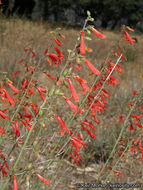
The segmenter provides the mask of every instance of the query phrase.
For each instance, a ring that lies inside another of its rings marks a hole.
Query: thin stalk
[[[110,160],[113,156],[116,148],[121,137],[127,125],[128,120],[130,116],[134,109],[137,102],[137,99],[136,99],[134,104],[130,110],[123,124],[123,126],[118,137],[112,150],[109,156],[109,157],[103,167],[98,176],[97,182],[98,182],[102,174],[102,173],[106,167]]]

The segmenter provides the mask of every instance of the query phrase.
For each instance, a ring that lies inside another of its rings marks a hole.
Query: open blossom
[[[47,72],[45,74],[50,78],[53,80],[56,80],[56,77],[53,76]]]
[[[96,127],[90,122],[87,121],[89,120],[86,120],[81,123],[84,124],[88,126],[94,131],[96,130]]]
[[[44,53],[46,55],[48,52],[48,48],[47,48]]]
[[[79,164],[79,163],[75,156],[72,154],[72,156],[74,160],[74,161],[78,166]]]
[[[10,120],[10,117],[5,114],[1,109],[0,112],[0,116],[4,119]]]
[[[74,136],[72,136],[72,142],[75,148],[78,152],[81,152],[80,149],[83,145],[86,149],[87,147],[85,143],[82,139],[77,138]]]
[[[91,27],[92,32],[98,37],[102,39],[105,39],[107,37],[101,33],[95,29],[96,28]]]
[[[54,48],[56,51],[58,55],[59,59],[64,60],[64,56],[59,49],[55,46],[54,47]]]
[[[17,180],[16,179],[16,175],[13,175],[13,190],[18,190]]]
[[[16,119],[15,121],[11,123],[12,126],[14,130],[14,132],[16,135],[17,136],[18,136],[19,138],[20,134],[18,123]]]
[[[59,56],[55,54],[51,53],[47,53],[48,57],[50,58],[52,62],[51,61],[51,66],[53,66],[53,62],[57,67],[61,61],[60,60]]]
[[[80,46],[80,53],[81,55],[85,55],[85,50],[84,37],[84,32],[81,32]]]
[[[96,136],[90,131],[82,125],[81,125],[83,129],[84,130],[89,134],[92,139],[96,138]]]
[[[115,64],[110,61],[107,61],[109,65],[109,69],[110,71],[114,68]],[[115,68],[117,72],[121,74],[122,72],[122,67],[121,67],[118,65],[117,64]]]
[[[62,134],[63,137],[65,132],[65,131],[70,134],[71,134],[71,133],[67,127],[65,123],[60,116],[56,115],[55,115],[62,128],[62,130],[57,133],[61,132]]]
[[[43,182],[47,184],[50,184],[50,181],[41,176],[42,175],[37,174],[38,178]]]
[[[26,90],[25,89],[28,85],[28,79],[26,78],[23,83],[22,86],[22,90]]]
[[[6,134],[2,127],[0,125],[0,137],[2,132],[5,136]]]
[[[120,177],[124,175],[120,172],[116,170],[112,171],[115,172],[113,173],[117,175],[117,177],[121,176]],[[108,166],[108,169],[112,170],[112,167],[110,166]]]
[[[20,93],[20,90],[19,90],[14,86],[10,83],[8,83],[9,87],[16,93],[18,93],[16,94]]]
[[[67,77],[67,81],[68,80],[71,91],[71,98],[72,98],[76,101],[74,102],[79,102],[79,99],[73,84],[69,77]]]
[[[23,59],[17,62],[19,63],[16,64],[20,64],[25,60]]]
[[[59,41],[61,40],[58,40],[56,37],[55,40],[55,41],[58,46],[61,46],[63,44]]]
[[[89,68],[94,74],[98,75],[102,74],[88,61],[85,57],[84,60],[86,64]]]
[[[78,108],[78,106],[73,104],[70,100],[71,99],[69,99],[64,96],[64,98],[67,104],[72,108],[74,112],[72,113],[74,114],[79,111],[81,113],[82,113],[81,109]]]
[[[125,34],[124,38],[125,38],[127,42],[129,42],[130,45],[133,45],[135,41],[136,40],[132,39],[126,30],[123,30],[124,34]]]
[[[0,163],[0,168],[2,169],[2,173],[4,177],[7,177],[7,171],[6,170],[7,168],[8,171],[9,169],[8,163],[4,154],[4,152],[3,154],[0,150],[0,158],[3,159],[4,162],[2,163],[4,164]],[[6,168],[5,170],[5,166]]]
[[[84,95],[88,90],[90,93],[90,89],[87,85],[87,81],[82,79],[82,78],[77,75],[74,76],[74,77],[80,84],[83,90]]]
[[[19,70],[17,71],[11,75],[14,77],[20,72]]]
[[[39,91],[40,96],[43,101],[45,100],[45,96],[42,94],[47,92],[47,90],[42,87],[37,87],[38,93]]]
[[[36,104],[30,104],[30,105],[35,113],[36,115],[38,112],[38,108],[37,110],[38,105]]]
[[[5,94],[5,98],[6,97],[8,102],[13,106],[15,105],[14,100],[8,93],[4,88],[3,90]]]

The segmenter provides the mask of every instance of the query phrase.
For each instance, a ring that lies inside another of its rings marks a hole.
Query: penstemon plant
[[[128,61],[124,54],[123,46],[124,42],[134,46],[135,40],[130,37],[129,32],[135,32],[132,28],[125,26],[121,28],[123,35],[117,47],[112,50],[110,54],[101,66],[97,64],[91,63],[90,57],[93,50],[87,46],[89,40],[94,40],[89,37],[93,32],[95,38],[106,40],[106,36],[101,33],[90,24],[94,21],[89,11],[87,11],[87,18],[82,29],[78,35],[73,49],[67,49],[68,55],[64,56],[64,41],[67,37],[61,33],[60,28],[50,32],[53,38],[49,43],[43,55],[39,55],[30,47],[24,48],[24,56],[16,64],[20,68],[8,77],[6,73],[2,72],[4,77],[0,84],[0,115],[1,119],[0,128],[0,133],[1,137],[0,142],[1,147],[0,154],[1,186],[1,190],[8,189],[13,179],[13,189],[16,190],[20,188],[35,189],[43,189],[42,181],[46,185],[46,189],[57,189],[56,172],[58,168],[62,168],[63,160],[68,157],[72,166],[76,165],[80,166],[83,160],[84,148],[88,149],[86,142],[89,139],[95,140],[97,138],[96,129],[100,127],[100,123],[99,116],[105,112],[110,96],[108,89],[119,84],[119,80],[114,75],[121,74],[123,69],[121,65]],[[102,168],[99,171],[96,179],[97,183],[102,182],[106,182],[112,178],[112,176],[123,177],[122,173],[116,169],[119,162],[127,157],[129,152],[141,153],[143,161],[142,135],[138,133],[138,128],[142,128],[143,107],[141,103],[142,88],[139,92],[133,91],[133,99],[128,104],[129,110],[125,117],[119,115],[118,122],[123,123],[117,139],[109,156]],[[53,81],[43,86],[40,77],[47,81]],[[89,73],[89,82],[84,78],[85,70]],[[112,158],[118,154],[116,163],[112,163]],[[54,166],[54,172],[49,170],[51,166]],[[48,64],[49,69],[44,67]],[[15,78],[19,76],[19,81]],[[53,183],[53,188],[49,185]]]

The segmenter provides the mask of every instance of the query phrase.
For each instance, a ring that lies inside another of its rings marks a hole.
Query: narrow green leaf
[[[77,39],[79,42],[80,38],[80,37],[78,37]]]
[[[91,31],[87,29],[87,33],[90,34],[91,34]]]
[[[86,36],[85,39],[90,41],[91,40],[92,40],[90,37]]]

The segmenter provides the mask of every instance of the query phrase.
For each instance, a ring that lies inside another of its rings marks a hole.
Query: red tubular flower
[[[60,124],[62,128],[62,130],[57,133],[61,132],[63,137],[64,136],[64,132],[65,130],[68,134],[72,134],[71,133],[67,127],[65,123],[62,119],[60,119],[62,118],[57,115],[55,115]]]
[[[34,111],[36,115],[38,112],[38,108],[37,110],[38,105],[36,104],[30,104],[30,105]]]
[[[72,98],[76,101],[74,102],[79,102],[79,100],[78,96],[76,92],[73,84],[69,77],[67,77],[67,81],[68,80],[71,91],[71,98]]]
[[[96,117],[95,113],[96,112],[92,110],[94,109],[90,109],[91,113],[92,116],[97,124],[99,124],[99,122]]]
[[[39,87],[37,87],[38,93],[39,91],[40,96],[43,101],[45,100],[45,96],[44,96],[41,88]]]
[[[85,50],[84,37],[84,32],[81,32],[80,46],[80,53],[81,55],[85,55]]]
[[[64,96],[64,98],[66,102],[74,111],[75,114],[78,110],[78,106],[73,104],[69,99]]]
[[[4,119],[10,120],[10,117],[8,116],[4,113],[2,112],[4,111],[0,110],[0,116]]]
[[[135,90],[132,91],[134,92],[130,95],[134,95],[134,96],[138,94],[139,93]]]
[[[63,44],[56,38],[55,37],[55,41],[58,46],[61,46]]]
[[[66,38],[65,35],[59,33],[59,36],[64,39]]]
[[[24,60],[23,58],[22,60],[21,60],[16,64],[21,64]]]
[[[58,55],[59,59],[64,60],[64,56],[59,49],[55,46],[54,47],[54,48],[56,51]]]
[[[133,123],[139,127],[139,128],[143,128],[143,126],[140,124],[136,122]]]
[[[24,117],[29,119],[30,121],[33,117],[33,116],[29,114],[29,113],[26,107],[24,106],[23,108],[25,113]]]
[[[78,71],[80,71],[82,67],[81,64],[78,64],[74,66]],[[77,67],[77,65],[78,65],[78,66]]]
[[[105,97],[109,98],[109,93],[104,89],[102,89],[102,92]]]
[[[118,117],[117,121],[122,122],[123,122],[123,116],[119,116],[119,119]]]
[[[111,71],[115,65],[115,64],[110,61],[107,61],[109,65],[109,70]],[[122,72],[122,67],[121,67],[118,65],[116,65],[115,70],[116,68],[117,72],[121,74]]]
[[[84,60],[86,64],[89,68],[94,74],[98,75],[102,74],[88,61],[85,57]]]
[[[83,80],[82,78],[77,75],[74,76],[74,77],[80,84],[83,89],[83,93],[85,94],[88,90],[90,93],[90,89],[87,85],[87,81]]]
[[[87,53],[88,52],[92,52],[93,50],[87,47],[86,48]]]
[[[102,39],[105,39],[106,37],[106,36],[102,34],[94,28],[92,26],[91,28],[92,32],[97,36]]]
[[[13,175],[13,190],[18,190],[17,180],[16,179],[16,175]]]
[[[14,132],[16,135],[17,136],[18,136],[19,138],[20,134],[18,123],[16,119],[13,123],[11,123],[12,126],[14,130]]]
[[[11,84],[9,83],[8,82],[9,87],[15,92],[18,94],[19,92],[20,94],[20,90],[19,90]]]
[[[0,137],[2,132],[5,136],[6,134],[2,127],[0,125]]]
[[[57,84],[58,87],[60,85],[62,81],[62,77],[60,77],[56,84]]]
[[[60,63],[60,59],[59,58],[56,54],[50,53],[47,54],[50,59],[51,59],[52,63],[53,66],[53,62],[54,63],[58,65]]]
[[[138,148],[140,149],[142,156],[141,160],[143,161],[143,148],[141,146],[141,139],[139,139],[138,144]]]
[[[135,119],[140,121],[141,116],[137,115],[132,115],[129,117],[134,118],[135,118]]]
[[[20,72],[19,70],[17,71],[11,75],[14,77]]]
[[[111,85],[118,85],[119,84],[119,80],[118,80],[114,77],[111,75],[109,79],[108,78],[107,83],[109,83]]]
[[[31,51],[32,55],[33,55],[32,58],[36,58],[37,57],[34,51]]]
[[[107,102],[105,98],[101,95],[100,96],[104,104],[107,104]]]
[[[128,148],[129,153],[131,151],[136,154],[137,154],[137,148],[134,146],[129,149]]]
[[[44,53],[46,55],[48,52],[48,48],[47,48]]]
[[[74,160],[74,161],[78,166],[79,164],[77,160],[73,154],[72,155],[72,156]]]
[[[82,122],[84,124],[88,126],[94,131],[96,130],[95,126],[90,122],[87,121],[89,120],[86,120]]]
[[[25,80],[22,85],[22,90],[23,90],[27,87],[28,83],[28,79],[25,79]]]
[[[50,181],[41,176],[42,175],[37,174],[38,178],[43,182],[47,184],[50,184]]]
[[[5,94],[5,96],[10,104],[13,106],[15,105],[13,99],[4,88],[3,90]]]
[[[82,160],[82,157],[78,154],[76,150],[74,150],[73,152],[77,157],[79,162],[79,160]]]
[[[116,170],[115,169],[114,174],[117,174],[117,177],[121,176],[120,177],[124,175],[120,172]],[[112,167],[110,166],[107,167],[111,170],[112,170]]]
[[[126,28],[132,32],[134,32],[134,29],[133,29],[128,26]]]
[[[27,96],[30,96],[35,94],[34,90],[32,89],[34,88],[29,88],[27,94]]]
[[[3,168],[1,163],[0,162],[0,167],[2,167],[2,172],[4,177],[7,177],[7,173],[4,167]]]
[[[75,148],[78,152],[80,152],[80,148],[83,146],[86,148],[88,148],[83,140],[79,139],[74,136],[72,138],[72,142]]]
[[[51,62],[47,57],[47,62],[52,66],[53,66],[53,62]]]
[[[90,131],[82,125],[81,125],[83,129],[84,130],[89,134],[92,139],[96,138],[96,136]]]
[[[136,131],[134,130],[132,121],[130,121],[130,127],[126,130],[129,131],[134,131],[132,132]]]
[[[123,31],[125,34],[124,38],[125,38],[127,42],[129,42],[130,45],[133,45],[135,41],[136,40],[132,39],[126,30],[123,30]]]
[[[25,127],[27,130],[30,130],[32,125],[32,123],[29,123],[30,121],[26,119],[25,120],[21,120],[21,122]],[[35,130],[36,129],[34,125],[33,130]]]

